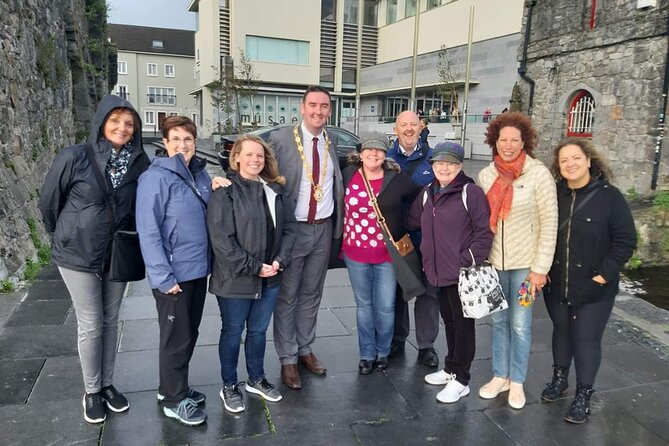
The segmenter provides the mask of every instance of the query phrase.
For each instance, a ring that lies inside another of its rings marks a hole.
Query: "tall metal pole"
[[[466,139],[466,133],[468,109],[468,97],[470,81],[471,63],[473,33],[474,19],[474,7],[473,4],[470,9],[469,31],[468,40],[467,57],[466,70],[465,87],[462,118],[463,120],[461,136],[461,145],[464,147]]]
[[[415,23],[414,32],[413,53],[411,87],[410,99],[409,104],[409,110],[416,112],[416,74],[417,64],[418,46],[419,34],[420,16],[420,12],[421,0],[416,0]]]
[[[359,134],[360,104],[360,86],[361,74],[362,42],[363,30],[364,0],[359,0],[358,5],[358,25],[357,48],[356,75],[356,86],[355,109],[354,134]]]

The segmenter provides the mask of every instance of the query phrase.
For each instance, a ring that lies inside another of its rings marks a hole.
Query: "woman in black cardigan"
[[[554,152],[553,168],[558,180],[559,229],[553,265],[549,273],[550,287],[545,290],[545,302],[554,327],[552,343],[554,363],[552,380],[542,392],[542,401],[554,401],[564,393],[568,386],[568,373],[573,357],[575,366],[577,387],[575,397],[565,417],[566,421],[576,424],[586,422],[595,379],[601,360],[601,340],[618,292],[619,273],[634,251],[637,241],[634,223],[630,210],[621,192],[609,183],[610,171],[589,140],[570,139],[559,145]]]

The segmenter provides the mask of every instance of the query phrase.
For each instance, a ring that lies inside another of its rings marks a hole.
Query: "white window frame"
[[[145,110],[144,113],[144,125],[147,126],[155,126],[155,122],[156,112],[153,110]],[[149,119],[149,116],[151,116],[151,119]]]
[[[173,64],[165,64],[164,67],[164,77],[169,78],[174,78],[175,76],[175,65]],[[168,68],[171,68],[171,73],[170,73]]]
[[[127,61],[117,61],[117,74],[121,74],[126,75],[128,74],[127,65]],[[123,66],[123,70],[122,68]]]
[[[117,84],[116,92],[117,96],[121,97],[126,100],[128,100],[129,96],[128,89],[128,85],[122,84]],[[122,95],[121,92],[122,89],[125,90],[125,96]]]
[[[176,89],[173,87],[149,86],[147,89],[147,100],[148,104],[155,105],[167,105],[176,106]],[[163,101],[163,96],[169,96],[166,101]],[[151,101],[152,97],[153,94],[153,102]]]
[[[147,63],[147,76],[156,77],[158,76],[157,71],[157,64],[155,63]]]

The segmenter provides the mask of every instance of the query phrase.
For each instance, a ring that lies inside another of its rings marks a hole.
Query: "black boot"
[[[577,384],[576,394],[567,413],[564,418],[567,422],[578,424],[585,423],[590,412],[590,399],[595,390],[590,386],[584,386],[580,384]]]
[[[556,400],[561,396],[562,396],[568,387],[568,378],[569,368],[553,365],[553,375],[552,380],[543,391],[541,395],[542,402],[552,402]]]

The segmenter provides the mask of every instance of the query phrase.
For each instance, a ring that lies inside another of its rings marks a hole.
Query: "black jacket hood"
[[[126,109],[135,115],[139,124],[134,133],[130,143],[134,151],[143,149],[141,134],[141,120],[139,115],[136,111],[131,103],[119,96],[113,95],[107,95],[103,97],[98,105],[94,119],[91,125],[87,142],[94,147],[98,147],[100,140],[105,141],[103,133],[103,126],[112,110],[119,108]]]

